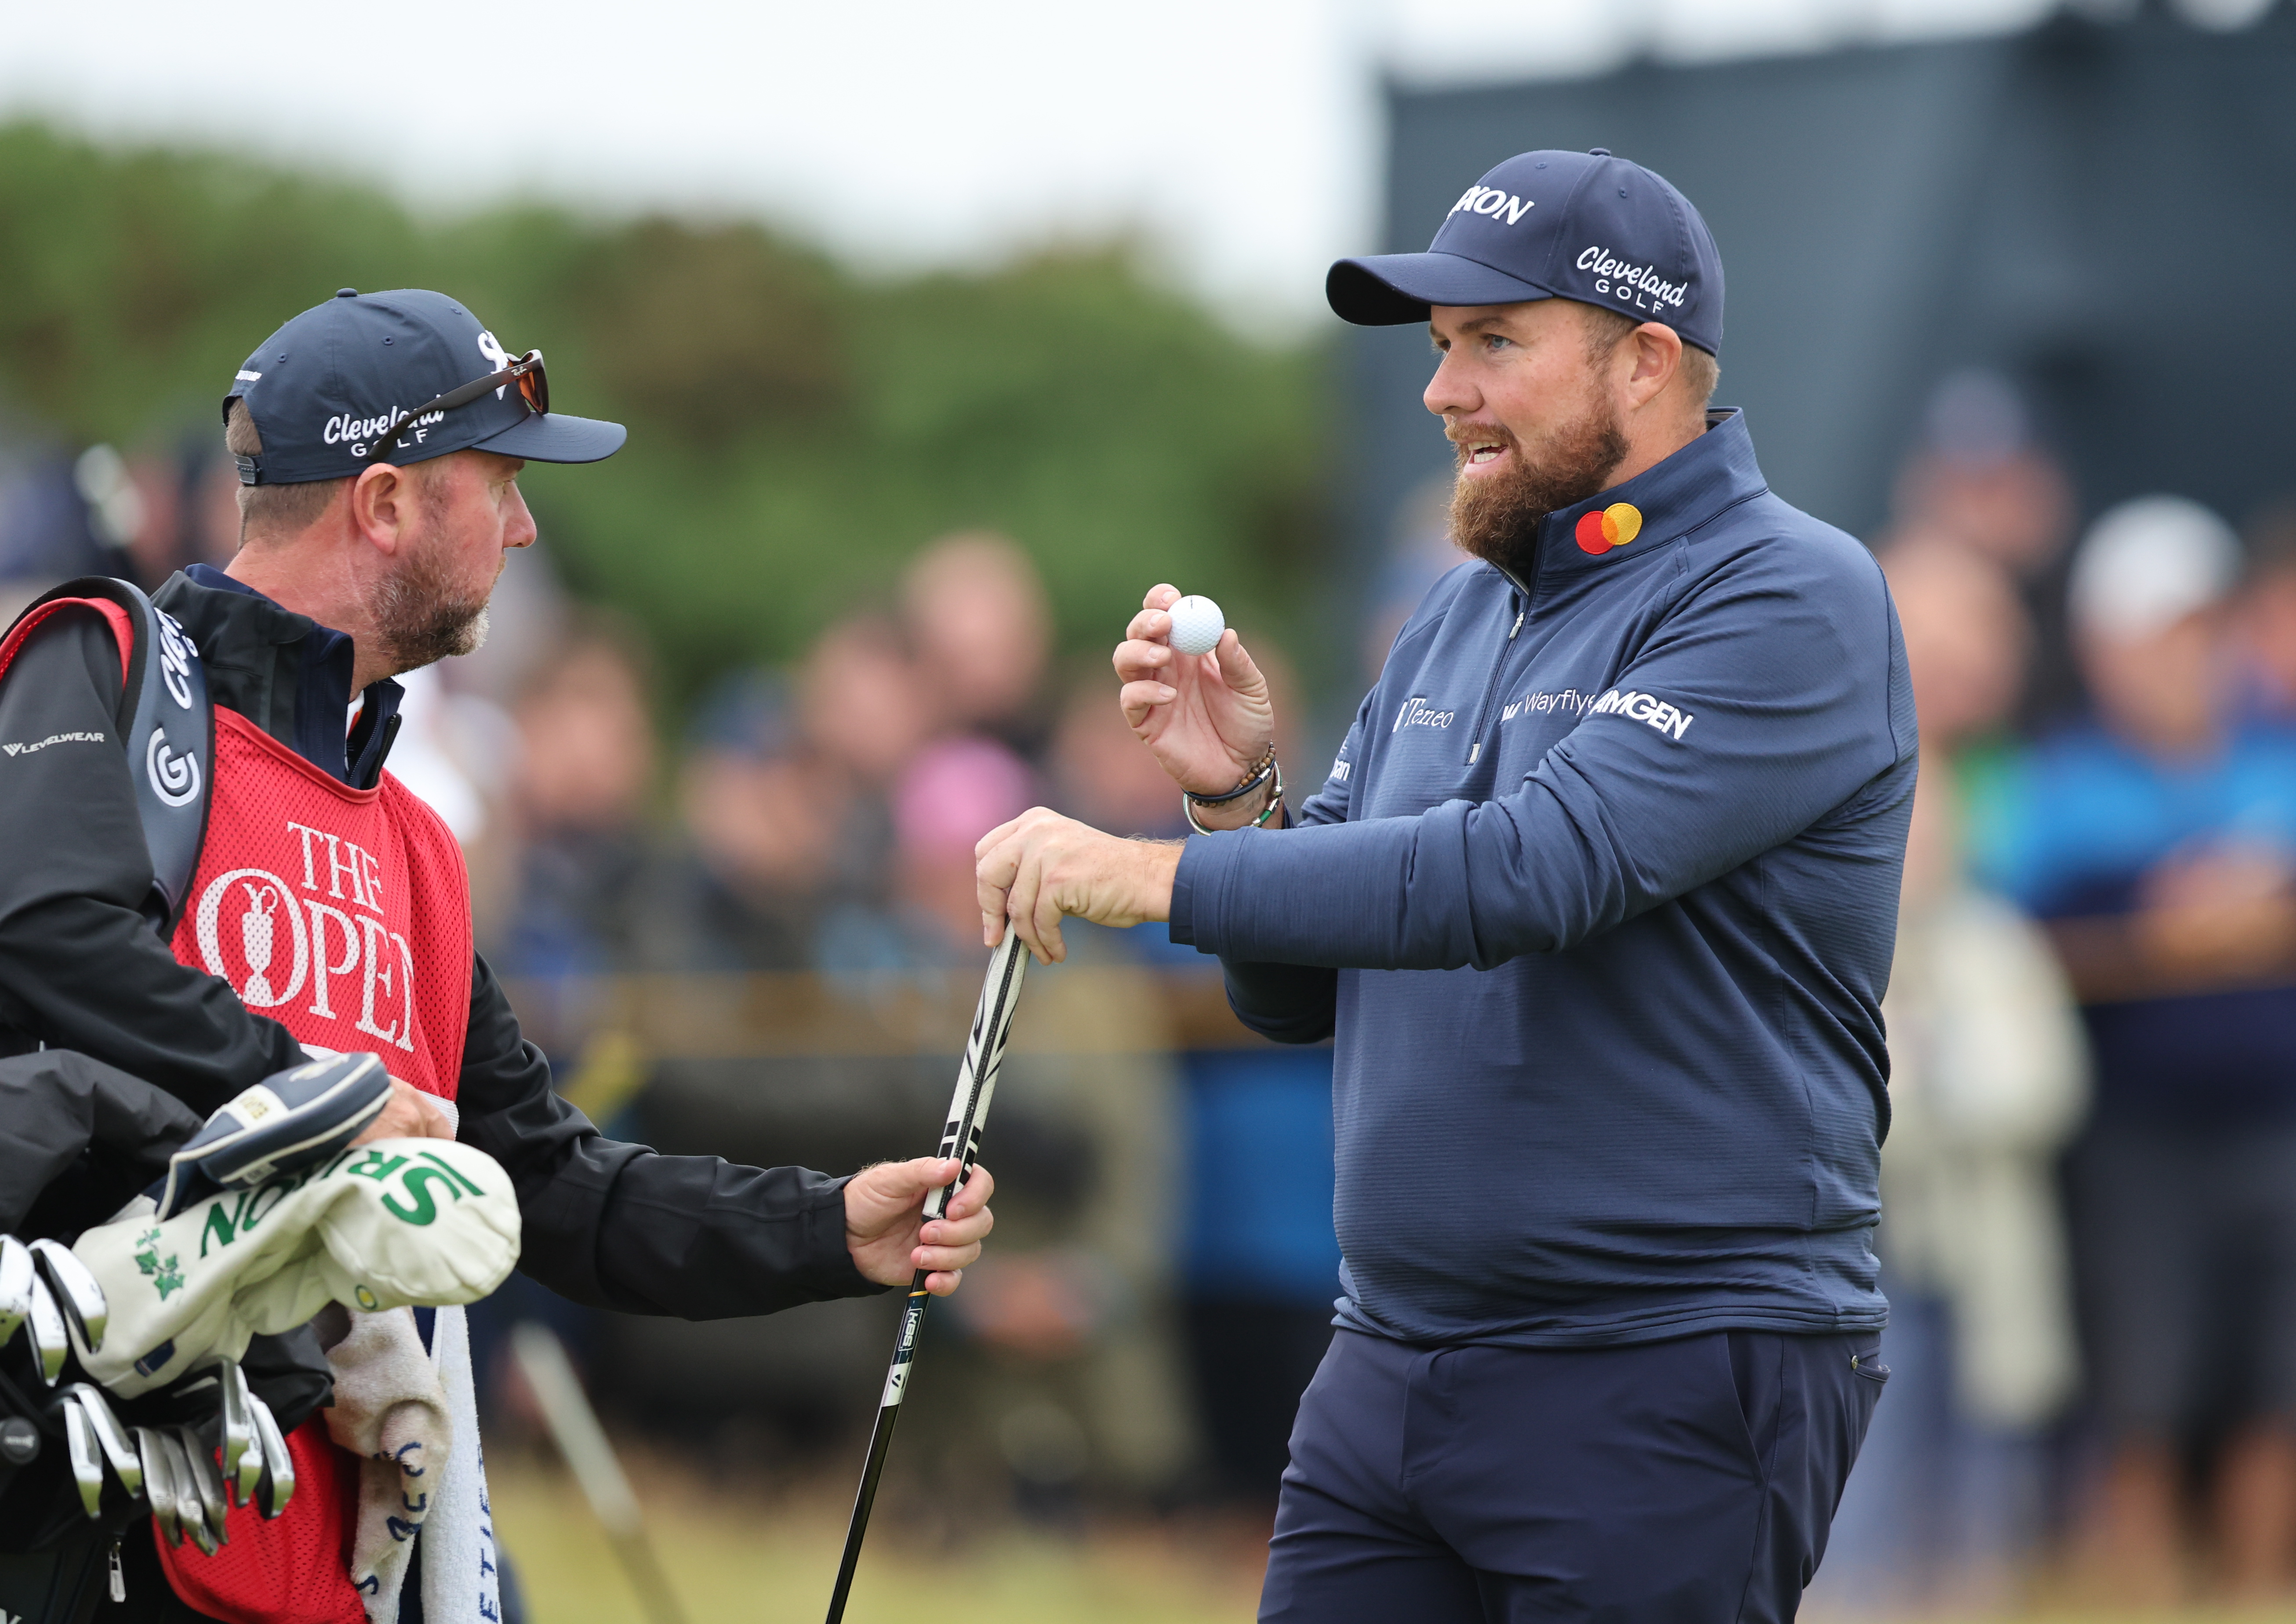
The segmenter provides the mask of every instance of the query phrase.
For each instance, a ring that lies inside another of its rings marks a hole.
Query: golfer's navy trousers
[[[1341,1329],[1302,1400],[1291,1443],[1259,1618],[1285,1624],[1517,1624],[1525,1620],[1614,1620],[1620,1624],[1766,1624],[1793,1619],[1886,1376],[1876,1334],[1805,1335],[1737,1330],[1611,1348],[1417,1347]]]

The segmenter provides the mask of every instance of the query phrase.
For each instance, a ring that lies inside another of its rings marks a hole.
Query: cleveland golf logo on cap
[[[1584,514],[1575,526],[1574,535],[1578,546],[1588,554],[1597,556],[1633,542],[1642,528],[1643,516],[1635,505],[1623,502]]]
[[[1688,282],[1669,282],[1660,276],[1653,266],[1629,263],[1598,245],[1587,248],[1574,262],[1578,269],[1594,273],[1596,291],[1643,308],[1682,306],[1690,290]]]

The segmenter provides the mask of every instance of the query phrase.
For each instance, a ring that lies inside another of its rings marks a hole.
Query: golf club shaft
[[[961,1161],[957,1178],[927,1196],[922,1216],[926,1222],[938,1218],[973,1171],[1029,953],[1010,928],[989,964],[940,1143],[939,1155]],[[887,1455],[907,1383],[927,1305],[929,1271],[920,1268],[913,1276],[851,1516],[827,1617],[827,1624],[840,1624]]]

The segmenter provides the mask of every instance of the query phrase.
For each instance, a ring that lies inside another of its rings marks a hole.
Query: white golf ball
[[[1191,595],[1179,598],[1168,610],[1172,622],[1169,646],[1185,655],[1201,656],[1215,649],[1226,626],[1219,606],[1208,597]]]

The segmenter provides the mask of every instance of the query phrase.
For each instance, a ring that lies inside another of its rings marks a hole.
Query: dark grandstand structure
[[[1598,78],[1460,89],[1392,89],[1383,249],[1421,250],[1464,187],[1499,158],[1534,147],[1608,147],[1663,173],[1698,203],[1718,239],[1729,285],[1720,403],[1745,407],[1771,484],[1791,502],[1870,538],[1886,517],[1891,477],[1935,384],[1955,368],[1990,367],[2020,384],[2091,514],[2127,496],[2163,489],[2204,500],[2235,521],[2296,485],[2296,6],[2286,0],[2239,32],[2207,32],[2163,12],[2155,0],[2119,22],[2065,13],[2026,34],[1702,66],[1630,65]],[[1353,509],[1366,556],[1380,549],[1416,492],[1448,467],[1447,448],[1416,399],[1430,368],[1423,329],[1351,332]]]

